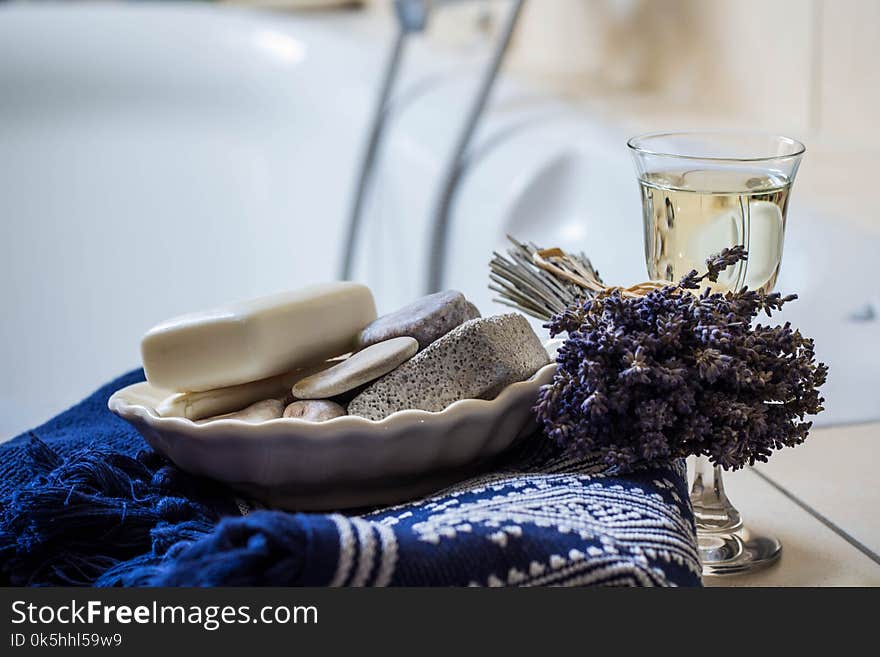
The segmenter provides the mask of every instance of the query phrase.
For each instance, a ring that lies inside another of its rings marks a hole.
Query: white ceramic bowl
[[[199,424],[184,418],[159,416],[155,409],[163,395],[147,383],[133,384],[114,393],[108,401],[110,410],[132,424],[151,446],[186,471],[222,481],[269,505],[294,510],[321,510],[393,503],[423,495],[466,477],[480,462],[498,454],[534,428],[532,409],[537,400],[539,387],[551,381],[556,364],[548,364],[527,380],[509,385],[493,400],[461,400],[438,412],[415,410],[398,411],[378,422],[350,415],[319,423],[290,418],[277,419],[255,424],[233,419],[220,420]]]

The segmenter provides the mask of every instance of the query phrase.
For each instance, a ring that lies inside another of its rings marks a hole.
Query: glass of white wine
[[[736,290],[744,286],[767,292],[773,290],[781,263],[788,203],[793,183],[805,149],[803,144],[787,137],[734,133],[690,132],[671,132],[642,135],[628,141],[636,166],[642,198],[645,256],[650,279],[676,281],[693,269],[703,274],[706,257],[741,243],[749,251],[747,260],[725,270],[716,283],[705,282],[716,291]],[[691,492],[704,575],[743,573],[772,563],[780,557],[781,545],[774,537],[751,533],[726,495],[720,467],[712,466],[707,457],[696,457]]]

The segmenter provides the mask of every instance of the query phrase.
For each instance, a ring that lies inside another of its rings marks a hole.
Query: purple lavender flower
[[[742,289],[736,292],[691,294],[706,280],[715,281],[722,270],[748,257],[744,247],[736,246],[708,259],[706,273],[689,272],[678,285],[669,285],[635,299],[614,291],[575,303],[546,324],[552,335],[569,334],[557,355],[558,368],[553,382],[542,389],[535,412],[547,436],[575,452],[600,452],[610,465],[629,467],[654,464],[689,455],[705,455],[724,468],[735,469],[767,459],[773,450],[802,443],[813,424],[804,417],[820,413],[824,400],[817,389],[826,381],[828,368],[815,360],[814,343],[788,324],[771,327],[751,322],[762,311],[769,315],[797,297]]]

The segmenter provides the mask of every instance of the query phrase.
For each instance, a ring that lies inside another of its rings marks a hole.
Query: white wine
[[[722,291],[747,286],[753,289],[773,290],[781,263],[786,213],[791,181],[783,176],[758,171],[705,168],[644,174],[640,180],[644,219],[646,259],[651,278],[676,281],[693,269],[701,273],[706,272],[705,259],[727,247],[743,244],[748,251],[748,261],[722,271],[717,283],[707,283],[713,290]]]

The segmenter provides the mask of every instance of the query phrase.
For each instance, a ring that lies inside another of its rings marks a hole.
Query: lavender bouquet
[[[707,273],[690,272],[677,285],[654,281],[627,288],[607,288],[597,277],[577,282],[569,267],[558,267],[541,256],[549,252],[566,257],[560,250],[531,250],[534,263],[542,270],[580,284],[580,295],[566,298],[566,309],[553,315],[546,326],[553,337],[568,334],[559,350],[554,381],[542,389],[535,412],[547,436],[576,453],[599,453],[608,464],[628,468],[649,465],[691,455],[705,455],[715,464],[731,470],[766,460],[773,450],[804,442],[812,425],[805,417],[821,412],[824,400],[817,389],[826,381],[827,367],[815,359],[813,339],[806,338],[787,323],[780,326],[751,325],[761,311],[769,315],[797,297],[745,289],[735,292],[694,294],[705,280],[716,281],[720,272],[748,255],[743,247],[733,247],[707,260]]]

